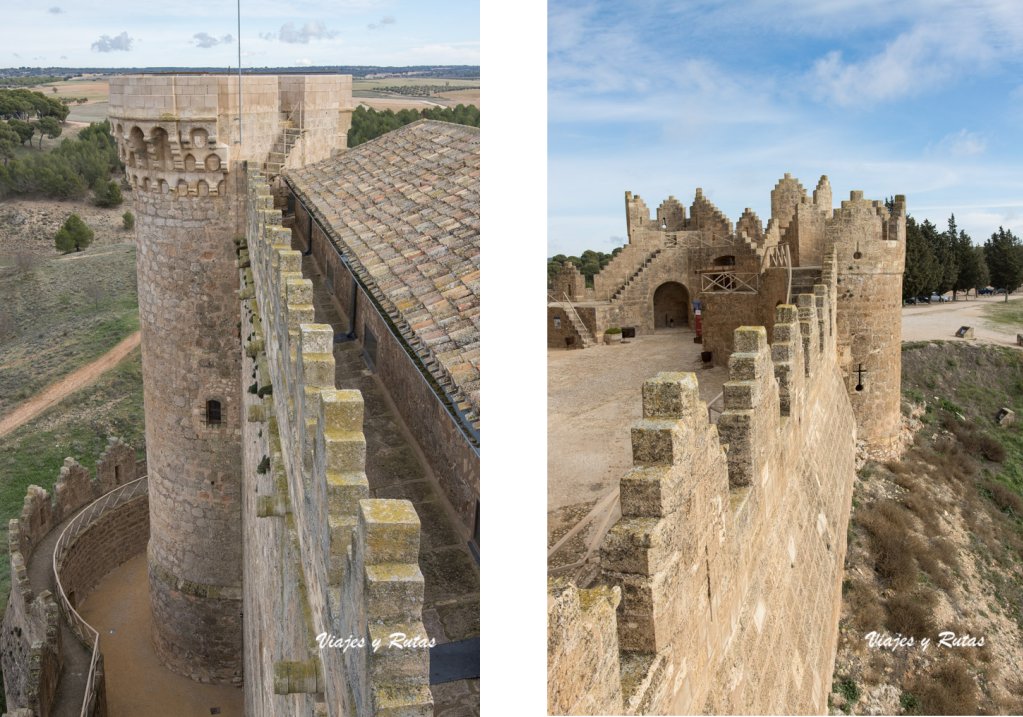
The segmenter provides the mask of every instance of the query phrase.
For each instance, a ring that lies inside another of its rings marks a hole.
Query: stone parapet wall
[[[99,460],[94,475],[69,457],[61,469],[52,494],[37,485],[29,486],[20,516],[9,522],[8,543],[11,572],[11,590],[0,636],[0,654],[8,709],[16,715],[16,708],[30,709],[36,715],[48,716],[55,696],[62,664],[59,623],[60,617],[56,600],[49,590],[30,584],[27,565],[39,543],[62,522],[96,499],[117,487],[132,481],[145,470],[144,463],[137,462],[134,449],[112,438]]]
[[[256,392],[266,396],[244,431],[266,420],[270,439],[265,460],[251,466],[256,452],[245,450],[245,471],[270,474],[259,482],[255,517],[247,512],[244,521],[281,521],[287,528],[283,548],[261,541],[263,554],[286,562],[285,570],[297,579],[301,621],[279,623],[256,644],[246,643],[246,670],[259,675],[260,689],[247,689],[247,712],[270,715],[283,695],[320,695],[315,699],[289,697],[293,714],[432,714],[428,652],[425,645],[405,650],[320,648],[314,640],[318,634],[381,640],[396,632],[425,638],[422,616],[424,582],[418,565],[419,519],[408,500],[370,500],[365,471],[365,439],[362,433],[363,406],[360,392],[334,388],[333,330],[313,322],[312,283],[301,275],[301,253],[291,250],[291,232],[281,225],[281,213],[274,208],[270,188],[262,176],[254,173],[249,180],[247,248],[240,251],[246,318],[246,353],[255,359]],[[275,579],[268,585],[246,583],[247,622],[254,615],[265,624],[274,611],[289,609],[273,595]]]
[[[602,583],[622,591],[616,621],[622,680],[619,684],[624,713],[692,714],[697,713],[752,714],[824,712],[830,686],[855,459],[855,421],[835,359],[835,311],[826,285],[800,297],[798,306],[777,307],[770,346],[764,327],[738,327],[724,391],[725,410],[717,425],[709,424],[694,374],[661,374],[643,385],[643,417],[632,430],[634,468],[620,481],[622,519],[608,533],[601,551]],[[578,617],[575,626],[549,644],[551,690],[558,680],[581,680],[564,666],[593,662],[580,632],[597,628]],[[619,711],[612,687],[604,703],[587,707],[596,713]],[[552,712],[569,713],[572,702],[550,692]]]
[[[553,579],[548,584],[548,704],[550,714],[588,715],[610,715],[623,713],[621,668],[615,611],[620,601],[620,589],[616,587],[600,587],[582,591],[569,582]]]
[[[57,566],[63,588],[72,607],[77,607],[109,572],[123,563],[145,551],[149,536],[149,516],[148,493],[142,493],[136,497],[108,512],[102,514],[80,533],[78,537],[64,549],[63,555]]]

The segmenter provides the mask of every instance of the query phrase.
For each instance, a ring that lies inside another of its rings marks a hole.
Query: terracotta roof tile
[[[400,330],[406,325],[411,331],[409,341],[439,384],[453,381],[458,392],[452,398],[479,421],[479,258],[480,158],[478,129],[423,119],[321,162],[287,172],[288,181],[331,233],[333,241],[372,286],[371,290]]]

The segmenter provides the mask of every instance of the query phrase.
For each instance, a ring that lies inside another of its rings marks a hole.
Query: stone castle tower
[[[274,171],[326,158],[345,145],[351,110],[351,78],[347,76],[246,76],[241,79],[224,75],[115,77],[110,82],[110,119],[128,181],[132,182],[137,220],[138,268],[151,526],[148,561],[155,644],[163,662],[174,671],[205,682],[241,682],[242,674],[241,398],[246,377],[241,377],[240,338],[235,237],[245,233],[245,167]]]
[[[629,241],[594,278],[590,289],[572,274],[574,267],[565,267],[553,281],[553,300],[548,309],[548,347],[591,346],[609,326],[631,327],[640,333],[695,323],[694,300],[701,302],[702,342],[716,364],[724,366],[732,352],[734,329],[744,325],[773,326],[775,306],[797,303],[800,293],[815,296],[816,286],[835,278],[834,310],[837,336],[836,363],[843,375],[857,422],[857,436],[873,450],[888,451],[899,436],[901,367],[901,291],[905,257],[906,198],[898,194],[891,203],[864,199],[862,191],[855,191],[835,209],[829,178],[822,175],[811,195],[798,180],[786,172],[771,191],[771,215],[765,227],[750,208],[734,224],[697,189],[689,210],[674,197],[669,197],[652,213],[642,197],[625,192],[626,218]]]
[[[901,303],[906,241],[906,213],[905,196],[896,195],[890,211],[883,201],[864,199],[862,191],[855,190],[833,210],[831,187],[827,175],[821,177],[811,199],[798,181],[787,173],[771,192],[772,222],[777,228],[780,240],[786,243],[796,267],[821,267],[832,253],[837,281],[835,301],[837,341],[837,362],[845,378],[851,404],[857,419],[858,437],[875,449],[889,449],[900,430],[901,342]]]
[[[836,311],[839,364],[846,379],[851,404],[857,417],[858,437],[873,447],[888,448],[900,433],[901,411],[901,302],[906,243],[906,219],[905,196],[896,195],[891,213],[879,200],[864,200],[862,191],[853,191],[835,212],[828,233],[833,242],[838,276]]]

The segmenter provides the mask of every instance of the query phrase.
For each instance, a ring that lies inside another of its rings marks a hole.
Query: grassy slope
[[[1023,424],[1000,426],[994,419],[1001,406],[1023,415],[1023,353],[1007,348],[956,343],[920,343],[903,345],[904,412],[922,412],[915,441],[901,461],[883,464],[868,462],[860,472],[854,494],[839,645],[832,702],[840,712],[862,713],[870,707],[910,714],[991,714],[1017,712],[1023,707],[1023,687],[1013,669],[1023,654]],[[888,651],[866,649],[864,635],[871,630],[935,640],[941,629],[987,637],[985,648],[941,648]]]
[[[54,381],[100,356],[120,340],[138,329],[138,314],[134,245],[93,247],[81,253],[43,260],[29,275],[19,275],[10,268],[0,268],[0,310],[14,326],[14,333],[0,342],[0,415]]]
[[[0,268],[0,311],[14,318],[15,334],[0,342],[0,415],[45,386],[99,356],[139,327],[133,244],[93,247],[80,254],[43,260],[29,276],[15,274],[8,268]],[[19,515],[27,486],[33,483],[51,489],[65,457],[72,456],[88,467],[93,467],[109,436],[115,434],[139,449],[143,449],[144,433],[140,351],[136,350],[94,384],[74,394],[39,417],[0,440],[0,530],[6,531],[8,520]],[[9,587],[9,564],[0,560],[0,599],[4,605]],[[90,297],[89,285],[102,290]]]
[[[1023,332],[1023,306],[1018,302],[1002,302],[1004,303],[991,304],[985,307],[985,317],[987,321],[993,324],[1017,329]]]
[[[91,469],[106,445],[108,436],[118,436],[141,451],[144,447],[144,424],[140,349],[136,349],[114,369],[104,375],[94,384],[72,395],[36,419],[0,439],[0,528],[3,532],[5,544],[8,520],[20,514],[26,490],[31,483],[51,490],[65,457],[70,456]],[[9,565],[4,559],[0,564],[0,603],[5,605],[9,588]]]

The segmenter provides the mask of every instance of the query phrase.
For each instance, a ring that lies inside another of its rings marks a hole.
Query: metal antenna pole
[[[237,0],[237,18],[238,48],[238,101],[239,123],[239,144],[242,143],[242,76],[241,53],[241,29],[240,8],[241,0]]]

